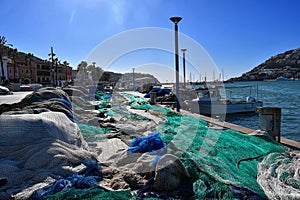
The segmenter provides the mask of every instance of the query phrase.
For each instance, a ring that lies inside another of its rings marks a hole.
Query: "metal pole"
[[[55,84],[55,86],[58,86],[58,62],[57,57],[55,61],[56,66],[55,79],[56,79]]]
[[[95,68],[96,70],[95,66],[96,62],[91,63],[93,64],[92,78],[94,86],[95,86]]]
[[[181,49],[183,53],[183,68],[184,82],[184,90],[186,87],[186,68],[185,63],[186,65],[185,60],[185,53],[187,49]]]
[[[179,61],[178,44],[178,25],[179,21],[183,18],[179,17],[171,17],[170,19],[175,25],[174,30],[175,28],[175,65],[176,73],[175,71],[176,79],[176,90],[175,90],[177,101],[177,112],[180,112],[180,105],[179,86]]]
[[[65,79],[66,81],[66,85],[68,83],[68,79],[67,75],[68,77],[67,68],[67,64],[65,64],[65,77],[66,75]]]
[[[133,91],[135,91],[135,79],[134,72],[135,68],[132,68],[133,72],[133,82],[132,83],[133,87]]]

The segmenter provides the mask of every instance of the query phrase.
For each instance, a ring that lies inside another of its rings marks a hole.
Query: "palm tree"
[[[90,76],[93,82],[94,80],[95,65],[93,63],[92,65],[88,65],[87,68],[87,74],[88,74],[92,75]],[[88,78],[89,80],[89,77]]]
[[[63,65],[65,68],[65,79],[67,83],[68,81],[68,70],[69,64],[66,60],[65,62],[64,60]]]
[[[51,52],[47,55],[51,57],[49,58],[51,61],[51,81],[53,88],[55,86],[54,75],[54,56],[56,55],[53,51],[53,47],[51,47]]]
[[[5,45],[7,41],[5,37],[4,36],[0,36],[0,54],[1,70],[1,75],[2,73],[1,79],[1,83],[3,83],[6,78],[4,74],[3,58],[3,52]]]
[[[58,58],[53,59],[55,60],[56,71],[55,69],[56,73],[55,72],[56,75],[56,79],[55,77],[56,81],[56,86],[58,86],[58,66],[59,62]]]
[[[83,81],[87,80],[86,79],[86,76],[88,63],[85,61],[81,61],[81,63],[79,64],[77,69],[80,74],[81,74]]]
[[[31,63],[33,56],[33,54],[29,53],[25,55],[26,64],[27,63],[28,63],[30,68],[30,78],[32,84],[34,81],[32,75],[32,67]]]
[[[18,51],[15,47],[15,49],[10,49],[9,53],[13,60],[14,66],[13,78],[13,82],[16,82],[16,76],[15,78],[16,72],[16,59],[18,55]]]
[[[104,72],[104,71],[101,67],[97,66],[98,67],[95,67],[94,77],[94,81],[100,82],[99,81],[101,78]]]

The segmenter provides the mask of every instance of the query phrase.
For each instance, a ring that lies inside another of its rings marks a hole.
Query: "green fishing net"
[[[230,129],[225,130],[211,129],[208,127],[208,123],[201,119],[188,116],[177,116],[175,115],[166,117],[167,120],[159,125],[158,129],[164,142],[168,144],[172,143],[176,148],[177,152],[175,152],[185,164],[192,176],[199,180],[206,182],[211,182],[212,177],[217,182],[209,186],[210,190],[217,192],[216,194],[228,194],[228,186],[233,185],[239,187],[246,188],[262,196],[266,196],[256,180],[257,174],[257,166],[259,162],[271,152],[284,152],[287,148],[273,141],[267,136],[256,136],[243,134]],[[260,159],[247,160],[242,162],[238,165],[239,161],[246,158],[256,157],[261,155]],[[200,191],[196,187],[197,195],[201,196]],[[207,193],[207,188],[202,192]]]
[[[106,192],[102,189],[96,188],[90,188],[88,189],[67,189],[60,192],[54,195],[52,195],[45,199],[50,200],[84,200],[82,199],[89,200],[96,200],[100,199],[104,200],[129,200],[134,198],[129,190],[123,191],[112,191]]]
[[[148,101],[141,97],[136,96],[128,94],[123,94],[126,98],[130,99],[129,106],[130,104],[131,108],[138,109],[147,110],[151,108],[152,107],[149,103]]]
[[[106,108],[101,108],[97,110],[100,112],[102,112],[106,114],[111,117],[114,117],[119,116],[118,113],[114,112],[112,109]]]
[[[106,139],[105,134],[109,132],[109,128],[104,128],[92,126],[85,124],[78,124],[78,125],[80,129],[81,133],[86,141],[89,142],[94,142],[94,141]]]
[[[192,199],[204,199],[208,198],[221,199],[238,199],[236,195],[233,191],[232,187],[244,188],[257,194],[262,197],[266,197],[265,192],[257,182],[258,168],[259,163],[272,152],[287,152],[286,147],[277,143],[271,138],[265,135],[247,135],[231,129],[220,129],[210,125],[209,123],[199,118],[181,115],[168,108],[150,105],[145,99],[127,94],[123,94],[129,101],[128,105],[132,108],[145,110],[164,119],[158,124],[157,129],[164,143],[168,145],[168,152],[177,156],[184,164],[191,176],[194,182],[193,187],[195,194]],[[78,124],[85,139],[92,141],[96,139],[100,139],[110,130],[93,127],[83,124]],[[130,112],[123,106],[117,105],[103,111],[108,112],[112,112],[116,115],[124,117],[134,121],[141,120],[150,120],[147,118]],[[80,199],[110,199],[110,196],[98,196],[101,194],[95,194],[92,190],[88,190],[87,194],[91,193],[91,197],[80,196]],[[121,199],[132,199],[131,194],[125,192]],[[113,195],[119,195],[118,190]]]
[[[131,107],[137,109],[144,109],[153,114],[165,117],[165,121],[158,125],[157,131],[161,133],[161,137],[165,143],[170,145],[176,149],[173,153],[181,158],[181,160],[185,163],[186,167],[196,179],[195,185],[200,182],[206,183],[210,183],[208,187],[203,191],[195,186],[196,196],[205,196],[209,193],[213,193],[215,197],[235,198],[235,196],[230,188],[231,185],[238,187],[245,188],[256,193],[261,196],[265,197],[265,193],[257,182],[257,166],[269,153],[276,152],[285,152],[287,148],[277,143],[267,135],[247,135],[234,130],[228,129],[227,130],[211,128],[207,122],[199,118],[188,116],[183,116],[178,114],[167,108],[159,107],[150,105],[145,99],[127,94],[125,96],[129,99]],[[257,157],[257,159],[247,159]]]
[[[126,94],[122,94],[130,100],[129,105],[134,109],[148,110],[151,114],[156,115],[160,115],[165,116],[172,115],[176,114],[176,113],[168,108],[153,106],[154,105],[150,105],[149,101],[141,97],[136,96],[128,94],[124,93]]]

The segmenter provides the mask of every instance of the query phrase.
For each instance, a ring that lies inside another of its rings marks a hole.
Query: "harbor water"
[[[299,124],[300,120],[300,80],[297,81],[269,81],[247,82],[242,82],[226,83],[225,87],[228,94],[229,87],[252,85],[258,85],[258,100],[263,101],[263,107],[277,107],[281,108],[281,136],[296,141],[300,141],[300,128]],[[240,114],[228,115],[225,121],[254,129],[258,129],[258,114]],[[252,95],[257,99],[255,91],[252,91]]]

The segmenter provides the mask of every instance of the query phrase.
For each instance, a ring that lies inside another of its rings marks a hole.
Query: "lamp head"
[[[184,52],[188,49],[183,49],[185,48],[181,49],[182,52]]]
[[[182,18],[180,17],[170,17],[170,20],[176,24],[180,22]]]

